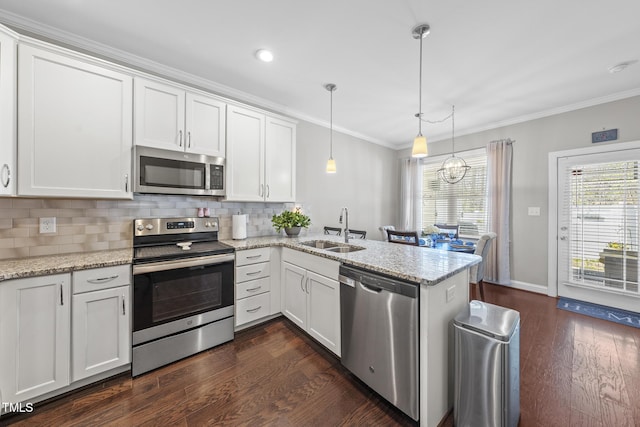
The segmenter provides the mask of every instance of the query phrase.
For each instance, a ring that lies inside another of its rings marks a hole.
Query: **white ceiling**
[[[0,0],[0,21],[120,59],[124,58],[145,65],[141,58],[156,62],[145,64],[170,75],[177,69],[190,73],[192,82],[213,82],[205,85],[220,93],[323,125],[329,122],[329,93],[322,86],[334,82],[339,88],[334,94],[334,128],[392,148],[407,148],[417,132],[419,42],[411,37],[411,29],[418,24],[429,23],[432,33],[424,39],[423,110],[425,119],[438,120],[449,115],[453,103],[456,107],[456,136],[640,94],[640,62],[619,73],[608,73],[608,68],[618,63],[640,59],[640,3],[636,0],[500,0],[477,1],[459,0],[267,0]],[[435,125],[425,124],[422,131],[430,141],[450,138],[451,122]],[[272,63],[260,63],[253,55],[258,48],[270,48],[276,56]]]

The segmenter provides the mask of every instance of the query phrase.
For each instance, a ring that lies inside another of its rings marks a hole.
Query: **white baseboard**
[[[510,285],[500,285],[504,286],[527,291],[546,295],[548,294],[548,290],[547,286],[520,281],[512,280]]]

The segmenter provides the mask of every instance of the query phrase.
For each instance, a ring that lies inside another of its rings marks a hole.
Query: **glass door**
[[[640,149],[601,153],[558,158],[558,228],[557,232],[558,266],[558,295],[566,297],[637,312],[640,301],[638,283],[639,207],[640,189],[638,171],[640,160]]]

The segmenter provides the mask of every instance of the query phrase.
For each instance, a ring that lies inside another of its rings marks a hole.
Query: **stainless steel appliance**
[[[234,249],[218,241],[218,218],[169,218],[165,219],[138,219],[134,220],[133,295],[133,327],[132,374],[135,376],[233,339],[234,335]]]
[[[141,193],[178,194],[194,195],[225,196],[224,158],[139,146],[135,146],[134,151],[135,166],[134,171],[135,178],[133,191]]]
[[[341,288],[341,339],[342,351],[341,360],[343,365],[380,395],[415,420],[419,420],[419,351],[418,284],[400,281],[371,272],[343,265],[339,269]]]
[[[519,341],[520,317],[517,311],[479,301],[473,300],[454,319],[455,362],[454,409],[454,425],[459,426],[487,426],[516,427],[519,421],[520,411],[520,403],[519,380],[520,376],[519,359]]]

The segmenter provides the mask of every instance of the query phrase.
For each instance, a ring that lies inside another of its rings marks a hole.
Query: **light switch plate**
[[[454,299],[455,295],[455,287],[451,287],[446,290],[446,301],[447,303],[452,301]]]
[[[528,215],[531,216],[540,216],[540,207],[528,207]]]
[[[44,217],[39,219],[39,232],[43,234],[46,233],[56,233],[56,217]]]

